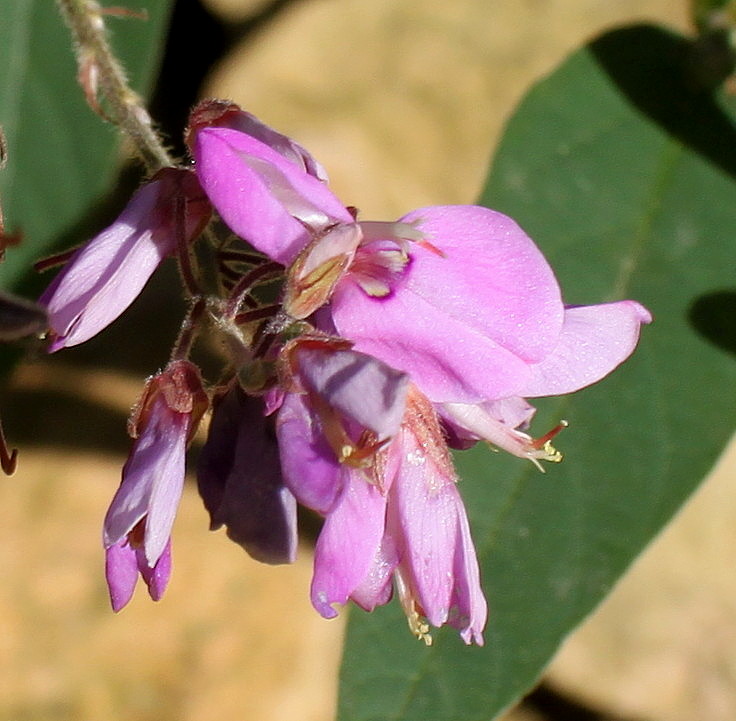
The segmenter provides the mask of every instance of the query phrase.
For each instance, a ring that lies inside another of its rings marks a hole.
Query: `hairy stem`
[[[206,302],[203,297],[194,298],[182,323],[178,337],[171,354],[170,361],[183,360],[188,358],[197,335],[201,329],[206,309]]]
[[[72,33],[78,66],[78,77],[89,105],[97,113],[117,126],[132,142],[136,151],[151,173],[175,163],[153,127],[152,121],[140,98],[129,86],[122,67],[114,55],[109,44],[102,9],[96,0],[56,0],[61,12]],[[106,105],[105,111],[99,105],[98,96],[104,98]]]

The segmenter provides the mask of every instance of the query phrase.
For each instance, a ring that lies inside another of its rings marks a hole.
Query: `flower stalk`
[[[130,88],[123,70],[112,51],[108,40],[102,9],[96,0],[57,0],[60,11],[72,34],[78,67],[78,79],[84,91],[87,102],[94,112],[118,127],[131,141],[136,151],[150,173],[176,164],[154,129],[152,120],[139,95]],[[105,100],[107,108],[103,109],[99,101],[100,96]]]

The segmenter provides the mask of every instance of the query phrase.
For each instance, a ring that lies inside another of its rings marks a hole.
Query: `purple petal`
[[[169,539],[173,522],[181,495],[185,470],[185,454],[189,422],[188,416],[170,410],[163,396],[159,395],[153,402],[148,421],[133,446],[124,468],[122,481],[106,515],[104,526],[105,545],[110,546],[121,540],[145,516],[145,550],[149,565],[153,566],[160,557]]]
[[[288,265],[312,238],[305,225],[317,230],[338,221],[352,223],[354,219],[325,184],[262,142],[244,133],[229,128],[205,127],[197,132],[194,147],[197,174],[203,187],[224,221],[235,233],[277,262]]]
[[[372,562],[371,567],[361,583],[350,593],[350,599],[363,609],[370,612],[380,605],[384,605],[390,601],[393,593],[393,574],[398,562],[398,554],[392,538],[384,535],[379,549]]]
[[[561,336],[553,351],[540,363],[530,366],[531,376],[520,390],[519,395],[530,397],[558,395],[572,392],[596,382],[612,371],[632,353],[638,341],[641,324],[651,322],[651,315],[644,307],[633,301],[622,301],[614,303],[566,308]]]
[[[135,551],[128,543],[126,538],[105,548],[105,574],[112,607],[116,613],[128,604],[133,595],[138,577],[138,564]]]
[[[307,390],[317,394],[344,417],[356,421],[360,426],[372,430],[380,441],[396,435],[404,415],[409,379],[407,375],[391,368],[370,356],[349,350],[345,351],[304,347],[298,350],[299,376]]]
[[[143,549],[136,549],[136,556],[138,565],[138,569],[143,579],[147,586],[150,597],[155,601],[160,600],[164,593],[168,584],[171,573],[171,543],[169,538],[161,555],[152,568],[148,564]]]
[[[185,171],[174,171],[141,187],[134,195],[118,219],[76,252],[38,301],[47,307],[50,325],[56,337],[49,350],[54,351],[84,342],[98,333],[123,313],[138,295],[163,259],[174,252],[177,246],[176,226],[171,217],[172,195],[177,192],[194,194],[200,190],[193,175]],[[208,211],[201,207],[188,219],[187,232],[195,233]],[[197,198],[183,198],[198,203]]]
[[[527,364],[541,360],[557,340],[563,317],[563,308],[554,274],[535,245],[513,221],[500,213],[474,206],[449,206],[420,209],[402,218],[401,222],[414,223],[428,241],[442,252],[442,257],[420,246],[412,246],[410,263],[390,295],[383,298],[368,297],[348,276],[337,288],[332,303],[334,322],[340,334],[355,342],[355,349],[371,354],[393,367],[406,371],[433,402],[453,401],[470,403],[516,395],[528,376]]]
[[[457,536],[455,544],[455,554],[453,568],[454,585],[451,598],[447,623],[460,631],[461,636],[466,644],[475,643],[481,647],[484,643],[482,632],[486,624],[488,613],[487,603],[480,584],[480,574],[474,546],[470,533],[468,521],[462,501],[455,488],[457,499]]]
[[[458,507],[461,503],[453,481],[442,477],[414,440],[405,438],[405,462],[391,488],[388,511],[388,533],[395,539],[403,566],[411,580],[412,592],[430,623],[440,627],[447,620],[454,586],[454,569],[455,547],[457,541]]]
[[[200,455],[197,471],[198,487],[211,518],[211,530],[226,525],[228,537],[240,545],[255,559],[267,563],[289,563],[294,561],[297,547],[296,502],[292,494],[283,484],[278,447],[273,429],[264,416],[264,405],[261,399],[248,396],[235,384],[216,404],[207,441]]]
[[[331,511],[341,493],[343,480],[340,466],[322,432],[318,421],[306,406],[306,395],[288,392],[285,397],[277,418],[276,430],[280,451],[281,464],[285,482],[300,503],[323,514]]]
[[[338,615],[332,604],[345,604],[348,598],[367,577],[373,566],[373,561],[379,549],[384,530],[386,500],[377,487],[367,482],[362,473],[356,469],[343,468],[342,472],[346,475],[344,491],[336,507],[327,517],[316,545],[311,597],[314,608],[327,619]]]
[[[218,123],[218,125],[228,127],[250,136],[268,146],[280,154],[285,158],[319,180],[326,183],[328,179],[324,168],[304,147],[292,139],[276,131],[262,122],[253,115],[241,110],[236,113],[228,113],[226,123]]]

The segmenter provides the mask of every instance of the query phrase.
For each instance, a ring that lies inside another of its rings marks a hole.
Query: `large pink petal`
[[[434,402],[478,403],[485,400],[517,394],[518,389],[526,382],[528,374],[527,363],[462,321],[448,317],[439,317],[436,308],[413,295],[399,292],[383,299],[369,298],[356,284],[344,283],[338,289],[333,299],[333,310],[339,333],[354,342],[355,349],[378,358],[386,364],[409,374],[416,385]]]
[[[518,393],[523,397],[534,397],[558,395],[572,392],[596,382],[612,371],[632,353],[638,341],[641,324],[651,322],[651,314],[636,301],[622,301],[614,303],[567,308],[561,335],[556,346],[541,363],[530,366],[531,376]]]
[[[234,232],[275,261],[288,265],[312,237],[304,224],[318,230],[337,221],[353,223],[352,216],[324,183],[305,171],[304,167],[291,162],[279,153],[248,134],[224,127],[204,127],[197,132],[194,147],[197,174],[205,191],[225,222]]]
[[[356,348],[408,373],[432,402],[476,402],[515,395],[527,379],[527,364],[541,360],[555,344],[562,324],[563,308],[556,280],[544,257],[524,232],[511,219],[499,213],[477,206],[445,206],[420,209],[402,218],[401,222],[414,223],[441,255],[416,245],[411,248],[411,261],[390,295],[382,298],[370,297],[348,278],[339,285],[332,302],[334,322],[340,334],[354,341]]]
[[[338,615],[332,604],[345,604],[353,591],[364,581],[371,569],[380,545],[384,530],[386,500],[377,487],[369,483],[358,470],[343,468],[343,473],[347,476],[344,491],[336,507],[327,517],[315,549],[314,573],[311,590],[312,603],[318,612],[327,619]]]

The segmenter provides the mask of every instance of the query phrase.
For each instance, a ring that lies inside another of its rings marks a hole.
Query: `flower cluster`
[[[537,247],[511,218],[477,205],[419,208],[394,222],[365,222],[330,191],[324,170],[305,149],[227,101],[207,101],[193,110],[187,135],[193,166],[163,169],[136,192],[119,219],[75,253],[41,298],[49,317],[53,350],[80,343],[102,330],[128,307],[164,257],[177,257],[190,308],[168,365],[150,380],[129,425],[132,448],[104,525],[107,579],[114,609],[127,604],[140,573],[155,600],[162,595],[170,573],[170,534],[184,479],[186,449],[205,411],[211,407],[210,429],[197,466],[198,487],[214,528],[221,527],[254,558],[269,563],[287,563],[295,558],[297,502],[325,519],[316,545],[311,600],[320,615],[332,618],[349,599],[368,611],[387,602],[395,590],[415,635],[429,642],[429,626],[453,625],[466,643],[482,644],[487,612],[473,543],[449,448],[463,449],[482,440],[537,464],[562,458],[549,442],[561,425],[538,440],[525,433],[535,409],[525,399],[573,392],[602,378],[630,355],[650,314],[634,300],[571,308],[563,303],[555,276]],[[205,324],[222,339],[227,358],[220,378],[207,386],[188,356],[197,333]]]

